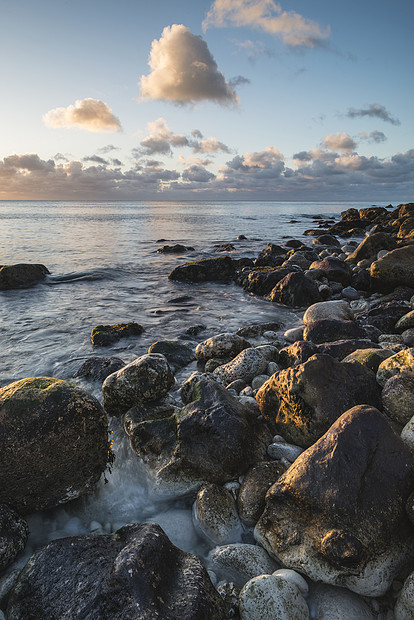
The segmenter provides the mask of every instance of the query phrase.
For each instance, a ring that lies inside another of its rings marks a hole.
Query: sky
[[[260,200],[325,201],[356,200],[391,203],[414,201],[414,39],[412,35],[414,4],[413,0],[281,0],[152,0],[0,0],[1,97],[0,102],[0,200]]]

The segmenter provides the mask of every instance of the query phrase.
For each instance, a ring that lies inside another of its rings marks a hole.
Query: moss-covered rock
[[[174,280],[188,282],[223,281],[225,282],[231,280],[235,274],[235,269],[232,260],[229,256],[224,256],[212,259],[202,259],[197,261],[189,262],[178,266],[168,275],[169,279]]]
[[[91,341],[94,346],[108,346],[121,339],[124,338],[141,335],[144,330],[142,326],[134,322],[122,323],[114,325],[99,325],[94,328],[91,333]]]
[[[40,264],[23,264],[5,265],[0,265],[0,290],[6,290],[30,286],[45,279],[46,275],[50,273],[46,266]]]
[[[6,505],[0,504],[0,573],[7,567],[24,548],[29,534],[29,529],[26,521]]]

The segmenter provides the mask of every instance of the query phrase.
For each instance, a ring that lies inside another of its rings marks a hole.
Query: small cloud
[[[52,158],[56,161],[63,161],[68,162],[69,160],[66,156],[61,153],[56,153],[56,155]]]
[[[238,101],[237,95],[232,85],[226,81],[224,75],[219,71],[215,61],[202,37],[192,34],[190,30],[183,25],[174,25],[164,28],[161,38],[152,42],[149,63],[151,71],[147,76],[143,75],[140,80],[140,94],[142,98],[149,99],[164,100],[183,105],[205,100],[213,101],[223,105],[235,105]]]
[[[361,118],[365,117],[378,118],[384,121],[384,122],[388,122],[394,125],[401,125],[400,120],[391,116],[390,112],[382,105],[374,103],[365,108],[358,109],[354,108],[349,108],[346,116],[350,118]]]
[[[263,42],[259,41],[253,41],[248,39],[243,41],[233,40],[233,42],[238,49],[243,51],[246,53],[249,60],[253,60],[260,56],[268,56],[270,57],[275,56],[275,53],[270,50],[265,46]]]
[[[322,144],[327,148],[334,151],[338,150],[347,151],[351,151],[356,148],[356,144],[350,135],[345,132],[341,133],[333,134],[328,135],[323,139]]]
[[[387,137],[383,132],[379,131],[373,131],[368,134],[364,131],[359,133],[359,135],[360,139],[365,140],[370,143],[381,143],[387,140]]]
[[[219,141],[214,137],[209,137],[211,138],[206,138],[199,141],[193,141],[191,144],[194,153],[212,153],[219,152],[230,153],[230,149],[223,143]]]
[[[308,162],[312,160],[312,155],[310,152],[306,151],[302,151],[293,155],[293,159],[295,163],[297,163]]]
[[[107,145],[98,149],[98,152],[101,153],[106,154],[112,152],[116,150],[119,150],[119,147],[117,147],[111,144]]]
[[[119,159],[115,158],[116,159],[111,159],[112,166],[113,165],[118,167],[123,165],[123,164]]]
[[[103,165],[107,165],[108,163],[108,161],[101,157],[97,155],[90,155],[92,156],[87,156],[83,158],[82,157],[82,161],[87,162],[91,162]]]
[[[121,126],[119,120],[113,115],[112,111],[107,104],[101,101],[90,98],[82,100],[76,100],[75,105],[71,105],[65,108],[56,108],[46,113],[43,117],[44,123],[48,126],[53,128],[64,127],[68,128],[75,127],[94,132],[117,132],[121,131]]]
[[[281,6],[272,0],[215,0],[207,14],[202,24],[204,32],[210,27],[241,26],[250,26],[281,38],[284,43],[291,47],[322,47],[330,34],[330,27],[322,28],[318,23],[292,11],[283,11]]]
[[[186,136],[174,134],[169,128],[163,118],[160,118],[153,122],[148,123],[149,135],[140,142],[140,144],[148,155],[157,153],[169,155],[172,153],[171,146],[188,146],[189,142]]]
[[[234,77],[229,80],[229,85],[230,83],[232,87],[237,87],[237,86],[250,83],[250,80],[240,75]]]
[[[195,129],[191,131],[191,135],[195,138],[202,139],[203,137],[203,135],[200,130],[196,129]]]

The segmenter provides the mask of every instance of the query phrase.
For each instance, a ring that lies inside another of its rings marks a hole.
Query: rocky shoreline
[[[409,620],[414,612],[414,202],[395,207],[346,210],[337,223],[320,220],[318,228],[305,231],[309,244],[293,238],[281,246],[269,243],[254,260],[226,255],[178,265],[168,278],[191,285],[200,282],[236,282],[249,294],[263,297],[266,301],[304,310],[302,326],[287,329],[275,323],[258,323],[201,340],[207,328],[195,325],[174,341],[156,341],[146,354],[127,364],[114,357],[94,356],[78,371],[77,376],[102,381],[103,406],[76,385],[53,378],[23,379],[0,389],[0,620],[44,620],[52,618],[224,619],[349,620]],[[24,516],[32,511],[50,508],[90,493],[101,474],[109,476],[113,457],[108,431],[108,417],[121,420],[132,447],[158,493],[194,498],[193,519],[198,531],[212,549],[205,567],[196,556],[178,550],[156,524],[130,524],[114,532],[97,525],[93,536],[76,536],[55,540],[34,554],[22,571],[9,569],[26,544],[28,529]],[[36,284],[49,274],[43,265],[8,265],[0,268],[0,290]],[[135,324],[101,325],[92,331],[92,345],[108,347],[122,337],[139,337],[143,327]],[[179,381],[188,364],[197,361],[197,371]],[[347,239],[363,236],[361,243]]]

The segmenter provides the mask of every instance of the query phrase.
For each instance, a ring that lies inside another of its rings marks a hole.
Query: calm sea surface
[[[254,257],[268,242],[282,243],[289,238],[302,238],[303,230],[317,226],[313,215],[340,217],[339,212],[350,207],[369,207],[369,203],[185,202],[0,202],[0,264],[27,262],[45,264],[51,273],[45,282],[31,288],[0,292],[0,386],[25,377],[50,376],[70,380],[83,361],[94,355],[117,355],[127,362],[146,352],[149,345],[157,340],[176,337],[192,325],[203,323],[208,329],[200,334],[200,341],[216,332],[231,331],[253,322],[280,321],[290,327],[300,319],[295,312],[247,294],[238,286],[212,283],[191,285],[168,281],[168,275],[175,266],[186,261],[217,256],[215,244],[234,242],[235,250],[230,255]],[[162,500],[153,496],[120,429],[115,428],[116,463],[108,484],[101,484],[96,495],[49,512],[33,515],[29,518],[31,533],[28,547],[19,561],[22,565],[32,550],[52,538],[89,532],[95,520],[109,532],[129,522],[151,520],[159,522],[176,545],[204,556],[208,548],[199,538],[191,523],[191,504],[184,500]],[[128,340],[108,349],[92,349],[89,333],[96,324],[136,321],[145,327],[142,337]],[[179,255],[157,254],[157,248],[176,243],[192,246],[194,250]],[[83,382],[82,387],[101,399],[100,386]],[[191,298],[183,302],[173,301],[184,295]],[[238,235],[245,235],[248,241],[237,241]]]

